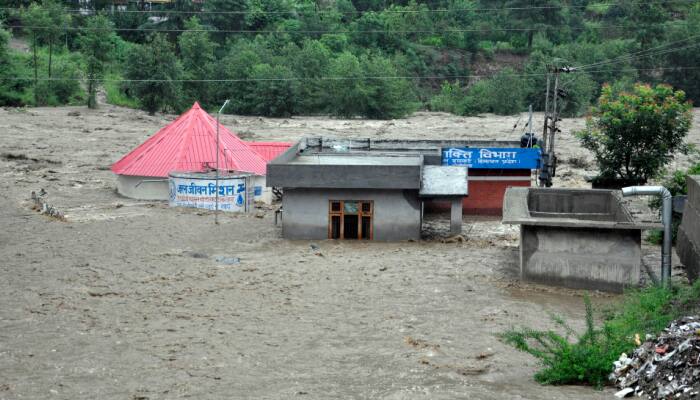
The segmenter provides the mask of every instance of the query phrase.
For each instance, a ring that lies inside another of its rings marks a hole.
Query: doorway
[[[373,240],[373,201],[359,200],[329,200],[329,216],[328,235],[329,239],[362,240]]]

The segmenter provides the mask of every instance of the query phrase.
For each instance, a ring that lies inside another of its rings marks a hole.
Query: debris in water
[[[650,399],[665,399],[669,398],[680,399],[696,398],[700,392],[700,336],[697,332],[700,328],[700,317],[684,317],[671,323],[658,337],[646,335],[646,341],[639,346],[630,357],[623,353],[618,360],[614,362],[614,370],[610,378],[621,390],[614,395],[620,398],[633,394],[638,397],[644,397]]]
[[[236,265],[240,264],[240,258],[236,257],[217,256],[215,259],[216,262],[226,265]]]
[[[202,252],[190,251],[183,251],[182,255],[188,256],[194,258],[204,259],[208,258],[208,255]]]

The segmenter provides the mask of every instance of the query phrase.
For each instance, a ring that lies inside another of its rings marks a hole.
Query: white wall
[[[167,178],[158,178],[138,176],[117,175],[117,189],[118,193],[126,197],[142,200],[169,200],[169,187]]]

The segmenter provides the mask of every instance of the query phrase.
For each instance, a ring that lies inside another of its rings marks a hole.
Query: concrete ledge
[[[681,227],[678,231],[676,251],[680,259],[686,268],[686,271],[689,281],[693,282],[698,279],[700,272],[700,249],[691,241],[689,239],[684,229]]]
[[[571,218],[576,212],[533,212],[528,202],[530,191],[545,191],[553,193],[569,193],[571,197],[578,197],[593,192],[600,194],[607,194],[610,202],[616,202],[617,207],[623,208],[618,195],[610,190],[582,189],[541,189],[526,187],[511,187],[506,190],[503,205],[503,214],[502,223],[507,224],[518,224],[542,226],[553,226],[577,228],[629,229],[633,230],[646,229],[663,229],[663,224],[657,223],[634,221],[626,210],[614,212],[604,205],[600,205],[601,211],[596,217],[600,217],[607,212],[617,220],[607,220],[585,219],[585,212],[578,218]],[[552,214],[551,218],[545,215]],[[588,213],[592,218],[594,214]]]

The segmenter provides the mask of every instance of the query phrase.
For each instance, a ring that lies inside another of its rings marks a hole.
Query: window
[[[329,203],[329,214],[328,237],[332,239],[371,240],[373,237],[373,226],[372,222],[373,214],[373,202],[362,200],[347,200],[341,201],[332,199]]]

